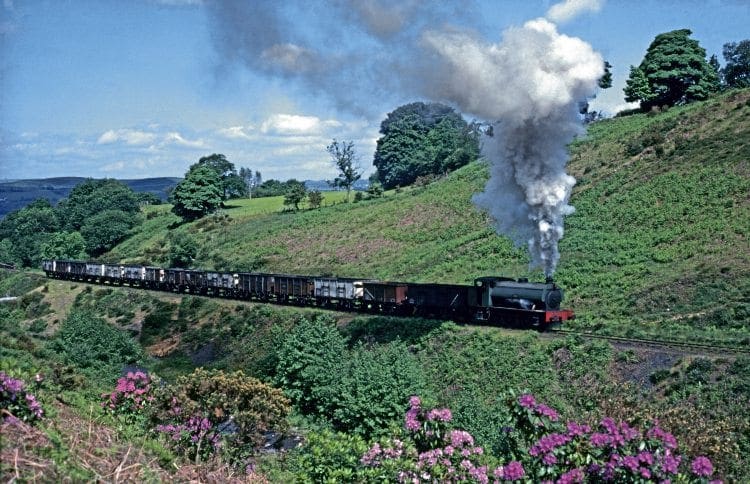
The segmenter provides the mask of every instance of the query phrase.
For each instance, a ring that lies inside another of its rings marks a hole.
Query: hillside
[[[744,90],[662,113],[641,114],[592,123],[586,137],[571,144],[570,172],[579,180],[571,200],[577,212],[566,219],[566,234],[560,246],[562,257],[556,279],[567,291],[567,303],[580,315],[576,325],[611,332],[623,331],[689,333],[688,337],[741,340],[748,337],[747,321],[750,316],[750,251],[747,246],[750,235],[750,91]],[[493,232],[489,220],[472,205],[471,196],[482,189],[487,176],[485,165],[477,162],[425,187],[387,193],[385,198],[294,213],[247,210],[250,204],[228,209],[220,215],[181,226],[166,208],[152,207],[141,231],[106,255],[107,259],[164,265],[168,254],[167,232],[193,236],[200,246],[195,267],[368,277],[395,280],[465,283],[483,274],[541,277],[541,273],[528,273],[526,252]]]
[[[653,462],[648,475],[701,483],[708,464],[727,483],[747,480],[750,428],[745,409],[750,393],[750,358],[742,355],[644,346],[480,326],[461,326],[445,321],[346,313],[51,280],[36,272],[0,271],[0,294],[19,297],[0,304],[0,383],[7,387],[2,404],[25,422],[2,419],[0,433],[0,473],[23,481],[276,482],[390,482],[367,462],[380,447],[404,445],[406,461],[434,434],[473,440],[468,463],[491,470],[519,458],[533,476],[560,475],[563,461],[605,463],[609,452]],[[581,315],[574,325],[604,332],[740,342],[748,340],[748,131],[750,90],[707,103],[597,123],[571,147],[571,169],[580,180],[572,200],[578,211],[568,219],[557,280],[568,289],[567,303]],[[144,207],[144,224],[105,258],[161,264],[168,258],[170,241],[191,237],[200,245],[195,266],[368,276],[425,281],[467,282],[479,274],[528,275],[526,253],[493,233],[486,218],[471,206],[470,197],[483,186],[487,168],[478,162],[434,183],[358,203],[342,204],[341,193],[326,194],[328,206],[315,211],[282,212],[282,199],[236,200],[221,214],[182,226],[166,205]],[[262,438],[281,434],[286,439],[237,451],[229,422],[238,414],[257,422],[272,417],[266,399],[232,408],[241,387],[249,394],[276,395],[279,412],[291,414]],[[582,434],[543,457],[532,454],[532,446],[574,430]],[[647,482],[642,473],[630,475],[624,458],[617,474],[626,482]],[[136,369],[146,370],[155,383],[135,388]],[[414,418],[422,419],[424,435],[408,430]],[[635,429],[643,432],[628,443],[613,443]],[[593,443],[602,436],[613,439],[611,449]],[[670,450],[678,454],[665,471]],[[216,438],[229,448],[211,447]],[[192,426],[201,415],[200,433]]]

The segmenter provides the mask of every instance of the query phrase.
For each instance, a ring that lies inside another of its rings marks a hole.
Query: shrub
[[[420,398],[412,397],[405,418],[406,436],[375,443],[362,455],[361,462],[364,467],[384,471],[380,479],[401,482],[488,482],[492,474],[496,481],[553,482],[561,483],[584,482],[643,482],[677,480],[681,482],[706,482],[714,472],[712,462],[703,455],[690,460],[677,453],[677,440],[655,423],[644,432],[624,422],[616,422],[610,418],[602,419],[597,428],[573,421],[560,422],[557,412],[527,393],[518,396],[510,391],[505,398],[513,418],[503,431],[515,435],[518,446],[507,455],[497,456],[506,463],[501,465],[474,443],[473,435],[451,426],[452,417],[449,409],[422,409]]]
[[[403,411],[403,406],[408,400],[410,395],[423,392],[425,387],[424,378],[416,358],[409,351],[404,343],[397,341],[383,345],[376,345],[369,349],[362,345],[355,346],[336,381],[329,389],[325,400],[330,408],[327,412],[336,428],[367,436],[384,434],[391,425],[397,423]]]
[[[81,368],[101,370],[103,366],[106,371],[119,373],[119,368],[123,365],[137,362],[143,355],[141,348],[126,332],[114,327],[102,319],[85,312],[74,312],[63,323],[61,329],[52,345],[52,349],[59,352],[65,360]]]
[[[157,432],[168,435],[170,443],[177,452],[197,461],[204,459],[215,453],[220,452],[233,462],[240,462],[261,445],[268,431],[286,431],[286,417],[289,412],[289,402],[280,390],[271,387],[254,378],[246,376],[240,371],[228,374],[218,370],[206,370],[199,368],[189,375],[179,377],[175,383],[157,391],[151,418]]]
[[[287,396],[305,412],[316,412],[326,405],[325,397],[320,393],[340,376],[344,357],[346,350],[344,339],[330,319],[319,317],[311,321],[304,319],[297,324],[283,341],[276,355],[276,374],[273,382],[282,388]]]
[[[42,418],[44,413],[40,403],[37,400],[35,396],[25,390],[25,381],[13,378],[0,370],[0,408],[4,421],[12,423],[19,419],[29,423]]]
[[[150,376],[140,371],[135,372],[128,372],[127,375],[118,379],[115,389],[110,393],[105,393],[101,396],[106,400],[101,404],[105,410],[113,414],[123,416],[126,420],[133,421],[141,418],[154,399],[152,388],[152,381]]]

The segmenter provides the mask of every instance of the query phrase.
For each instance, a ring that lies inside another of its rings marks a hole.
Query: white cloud
[[[106,172],[112,172],[121,171],[126,167],[125,162],[121,161],[116,162],[105,165],[101,168],[101,171]]]
[[[123,142],[129,145],[144,145],[152,143],[156,138],[156,134],[137,130],[129,129],[119,129],[117,130],[109,130],[102,134],[97,140],[97,144],[108,144],[118,142]]]
[[[323,134],[325,130],[333,128],[340,128],[344,125],[339,121],[331,119],[327,120],[322,120],[315,116],[309,116],[285,114],[274,114],[263,122],[260,129],[263,134],[282,136],[310,136]]]
[[[190,148],[205,148],[206,146],[203,140],[200,139],[196,140],[188,140],[183,137],[180,133],[176,132],[170,132],[165,135],[164,140],[164,144],[173,144]]]
[[[546,15],[546,18],[556,23],[562,23],[570,20],[582,13],[587,11],[594,12],[598,12],[601,8],[604,0],[565,0],[551,6]]]
[[[248,133],[248,131],[251,131],[255,128],[252,126],[234,126],[232,127],[224,128],[217,130],[217,134],[223,137],[230,139],[244,139],[249,140],[253,139]]]
[[[315,116],[308,116],[284,114],[274,114],[262,123],[261,128],[261,133],[281,136],[292,135],[308,135],[319,134],[322,130],[322,124],[320,119]]]

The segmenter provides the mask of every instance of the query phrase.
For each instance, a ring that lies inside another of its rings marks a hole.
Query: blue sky
[[[432,99],[434,75],[423,39],[426,31],[467,31],[489,45],[500,42],[504,30],[538,17],[552,16],[560,33],[583,39],[613,65],[614,88],[598,93],[591,108],[612,112],[624,106],[622,90],[631,64],[639,64],[655,34],[688,27],[709,55],[716,54],[723,65],[722,44],[750,38],[750,2],[745,0],[629,0],[569,0],[568,4],[583,6],[569,18],[549,14],[554,1],[495,1],[342,0],[294,2],[179,0],[0,0],[0,179],[70,176],[133,178],[181,175],[204,154],[223,153],[236,165],[261,171],[265,178],[321,179],[336,176],[324,147],[334,138],[354,141],[363,166],[369,175],[380,122],[388,112],[407,102]]]

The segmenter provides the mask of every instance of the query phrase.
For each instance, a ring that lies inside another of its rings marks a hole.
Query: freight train
[[[210,271],[133,265],[109,264],[90,261],[60,260],[44,260],[41,266],[47,277],[100,284],[119,285],[165,291],[263,302],[407,316],[435,317],[484,324],[534,328],[544,330],[575,318],[573,311],[560,308],[564,292],[550,279],[542,283],[493,276],[476,278],[472,285],[390,282],[369,279],[311,276],[267,273]]]

